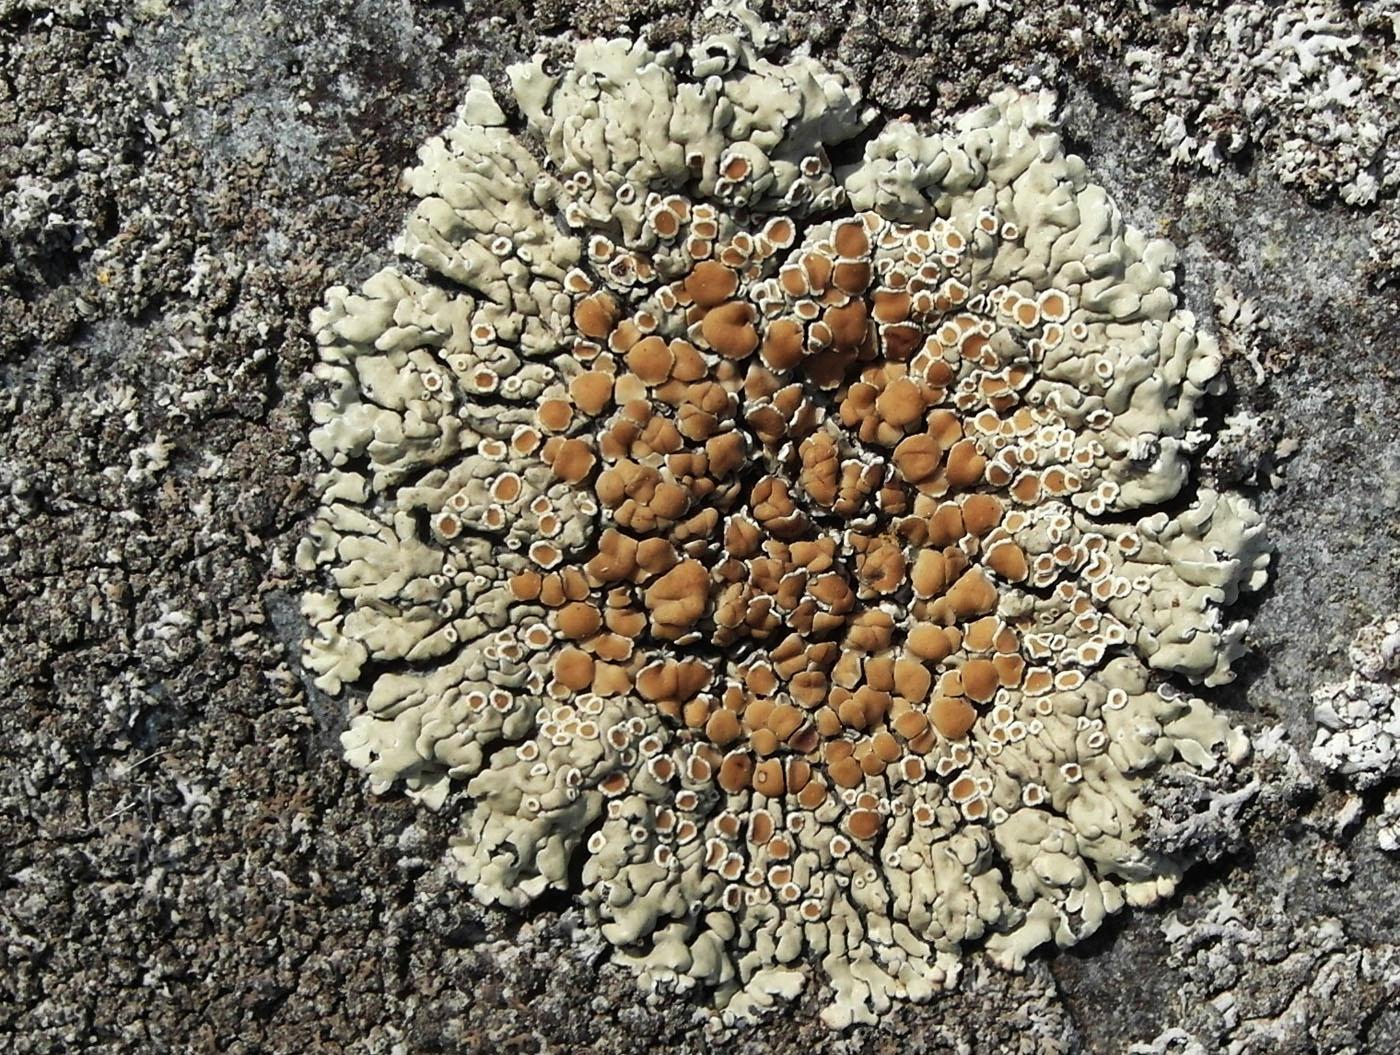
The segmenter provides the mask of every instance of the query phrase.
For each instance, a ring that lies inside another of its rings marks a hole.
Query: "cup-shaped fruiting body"
[[[1042,942],[1074,943],[1122,906],[1169,893],[1181,862],[1135,847],[1142,783],[1165,766],[1214,767],[1229,727],[1162,677],[1226,681],[1243,630],[1220,611],[1265,575],[1258,518],[1241,497],[1204,492],[1179,515],[1135,512],[1177,495],[1219,357],[1172,292],[1171,248],[1132,229],[1054,134],[1048,98],[1005,93],[936,134],[891,124],[850,171],[833,172],[827,150],[865,125],[855,93],[806,57],[775,65],[760,54],[751,14],[733,34],[658,53],[628,40],[585,44],[557,77],[537,61],[511,71],[516,100],[547,157],[533,158],[478,79],[452,128],[425,147],[407,182],[419,199],[399,248],[441,281],[384,270],[356,293],[334,288],[314,319],[330,394],[315,406],[313,444],[330,465],[300,562],[324,580],[307,598],[307,664],[325,691],[363,690],[344,748],[380,791],[400,781],[431,806],[462,795],[472,804],[453,850],[458,873],[481,900],[519,907],[581,873],[584,910],[647,986],[704,987],[726,1016],[745,1017],[796,991],[798,964],[815,959],[836,990],[827,1022],[869,1021],[894,998],[921,999],[954,982],[969,944],[1014,969]]]

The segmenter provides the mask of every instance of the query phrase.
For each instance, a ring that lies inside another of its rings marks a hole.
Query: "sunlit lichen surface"
[[[1204,491],[1144,516],[1181,493],[1219,356],[1172,291],[1173,248],[1130,227],[1054,134],[1050,98],[1006,92],[933,133],[896,121],[836,169],[828,151],[870,124],[851,89],[804,57],[769,61],[765,28],[738,10],[731,33],[657,54],[632,41],[586,43],[557,77],[538,61],[511,70],[515,98],[545,156],[535,156],[478,79],[449,131],[424,146],[407,182],[418,199],[398,248],[415,262],[329,293],[315,321],[329,395],[314,408],[324,501],[299,555],[322,584],[306,595],[307,661],[322,689],[354,700],[345,751],[379,791],[399,783],[430,805],[468,801],[453,864],[478,899],[520,909],[549,888],[571,890],[646,988],[701,989],[727,1017],[745,1017],[800,988],[803,963],[816,962],[835,991],[824,1018],[837,1027],[950,985],[976,947],[1011,969],[1042,943],[1073,944],[1121,907],[1170,894],[1183,862],[1134,845],[1141,783],[1162,767],[1210,768],[1245,746],[1219,717],[1166,679],[1226,682],[1244,630],[1220,611],[1265,574],[1258,518],[1240,497]]]

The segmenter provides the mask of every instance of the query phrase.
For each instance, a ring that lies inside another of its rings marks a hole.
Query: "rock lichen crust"
[[[1313,759],[1359,791],[1371,790],[1400,774],[1400,613],[1366,625],[1359,630],[1346,652],[1353,671],[1344,681],[1326,684],[1313,693],[1314,715],[1317,727],[1312,748]]]
[[[321,507],[298,556],[322,584],[306,594],[306,662],[321,689],[356,700],[344,749],[380,792],[398,783],[432,807],[460,795],[470,804],[453,851],[458,872],[479,899],[520,909],[550,888],[572,891],[646,988],[705,989],[730,1021],[798,991],[803,961],[816,959],[836,992],[823,1018],[838,1027],[954,984],[970,942],[1013,970],[1041,943],[1074,944],[1126,903],[1147,904],[1171,892],[1184,862],[1135,844],[1142,783],[1165,766],[1208,769],[1247,750],[1242,736],[1166,677],[1213,685],[1228,681],[1244,628],[1220,615],[1240,591],[1261,586],[1267,562],[1257,515],[1241,497],[1202,490],[1178,512],[1150,511],[1181,493],[1219,356],[1172,291],[1173,247],[1133,230],[1054,133],[1050,97],[1007,92],[937,132],[893,122],[867,144],[862,161],[834,171],[828,150],[868,126],[855,92],[805,57],[769,61],[765,26],[733,9],[734,32],[658,53],[629,40],[587,42],[558,76],[538,61],[511,70],[515,98],[546,156],[532,155],[479,78],[450,130],[426,144],[406,181],[418,199],[398,248],[426,278],[388,267],[355,291],[334,287],[314,320],[329,395],[314,407],[313,446],[326,460]]]

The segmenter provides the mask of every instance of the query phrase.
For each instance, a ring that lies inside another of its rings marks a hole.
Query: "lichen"
[[[1376,208],[1370,257],[1376,278],[1393,282],[1400,257],[1400,203],[1400,154],[1395,145],[1400,123],[1400,45],[1400,8],[1391,0],[1360,5],[1298,0],[1277,3],[1248,0],[1223,5],[1211,20],[1171,18],[1157,41],[1128,50],[1125,56],[1132,77],[1128,103],[1155,122],[1155,139],[1175,163],[1217,171],[1255,148],[1279,184],[1297,188],[1314,200],[1338,199],[1351,206]]]
[[[1121,907],[1170,894],[1183,861],[1135,841],[1142,783],[1165,768],[1209,769],[1244,752],[1244,738],[1170,679],[1222,684],[1245,629],[1220,613],[1265,577],[1259,518],[1241,497],[1203,489],[1175,514],[1159,508],[1182,493],[1220,356],[1173,293],[1173,247],[1134,230],[1056,136],[1050,96],[1007,91],[934,132],[892,122],[850,166],[833,168],[830,149],[867,127],[856,93],[805,57],[768,61],[765,26],[735,9],[733,32],[658,53],[629,40],[587,42],[558,76],[538,60],[510,70],[515,99],[546,156],[533,156],[478,78],[451,128],[425,145],[406,182],[418,199],[398,247],[428,278],[391,266],[355,292],[334,287],[314,319],[328,395],[314,407],[323,504],[298,556],[323,581],[306,595],[307,664],[322,689],[361,700],[343,738],[348,757],[380,792],[398,783],[433,807],[460,796],[469,804],[452,851],[457,873],[480,900],[521,909],[550,888],[570,890],[647,989],[707,990],[728,1019],[748,1017],[800,988],[799,964],[814,958],[836,991],[826,1022],[872,1021],[894,998],[920,1000],[955,982],[971,943],[1011,969],[1042,943],[1074,944]]]
[[[1320,686],[1313,694],[1314,715],[1317,727],[1311,754],[1322,766],[1358,790],[1368,790],[1400,774],[1400,616],[1392,616],[1361,627],[1346,651],[1352,670],[1344,680]],[[1383,826],[1389,830],[1394,824],[1394,807],[1387,799]],[[1394,842],[1393,835],[1387,835],[1387,842]]]
[[[1152,1039],[1125,1045],[1126,1055],[1203,1055],[1284,1051],[1297,1046],[1297,1038],[1306,1035],[1311,1051],[1373,1051],[1379,1042],[1364,1010],[1374,1002],[1392,1000],[1400,986],[1400,958],[1394,945],[1371,940],[1356,931],[1354,917],[1317,911],[1298,912],[1284,893],[1255,906],[1221,888],[1208,899],[1198,896],[1188,912],[1170,912],[1161,923],[1164,967],[1171,977],[1171,1014]]]

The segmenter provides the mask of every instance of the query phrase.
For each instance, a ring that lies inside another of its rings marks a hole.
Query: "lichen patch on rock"
[[[532,156],[480,79],[448,132],[425,145],[407,182],[418,199],[398,248],[430,277],[390,267],[355,292],[334,287],[314,320],[330,395],[314,407],[323,503],[298,556],[321,584],[306,594],[306,662],[324,691],[361,697],[343,744],[378,791],[399,783],[433,807],[459,795],[471,803],[453,851],[457,872],[478,898],[520,909],[548,889],[571,889],[646,987],[704,988],[728,1017],[748,1017],[801,987],[800,963],[816,959],[836,993],[823,1018],[839,1027],[953,984],[971,945],[1012,969],[1043,943],[1073,944],[1121,907],[1170,894],[1183,862],[1135,844],[1140,784],[1163,767],[1209,768],[1244,751],[1243,737],[1171,681],[1227,682],[1245,628],[1221,610],[1265,578],[1260,521],[1242,497],[1202,489],[1181,513],[1140,512],[1181,494],[1220,357],[1173,292],[1173,248],[1133,229],[1058,140],[1049,97],[1005,92],[933,133],[896,121],[871,139],[860,162],[834,169],[829,149],[868,126],[854,91],[809,60],[769,61],[765,26],[733,9],[734,32],[659,53],[627,40],[586,43],[558,76],[538,61],[511,70],[516,101],[547,155]]]
[[[1352,669],[1346,680],[1325,684],[1313,693],[1314,716],[1317,726],[1311,754],[1324,768],[1359,790],[1369,790],[1400,774],[1400,693],[1396,687],[1400,676],[1400,615],[1393,615],[1359,628],[1346,653]],[[1393,807],[1387,799],[1387,828],[1393,827]],[[1392,832],[1387,840],[1393,849],[1397,842]]]

